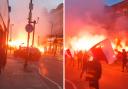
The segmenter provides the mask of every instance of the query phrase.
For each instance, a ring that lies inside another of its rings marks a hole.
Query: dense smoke
[[[88,34],[92,35],[92,37],[96,35],[103,35],[106,37],[104,38],[109,38],[110,40],[114,40],[115,37],[118,37],[124,39],[127,34],[128,25],[127,18],[124,16],[120,17],[115,19],[111,17],[111,15],[107,12],[106,3],[105,5],[104,0],[80,0],[82,1],[76,0],[66,0],[66,19],[65,17],[66,25],[66,32],[65,30],[66,36],[66,45],[69,45],[69,38],[75,37],[79,37],[80,35],[84,35]]]
[[[55,9],[60,2],[62,2],[61,0],[57,1],[54,2],[54,1],[51,2],[50,0],[46,1],[38,0],[33,0],[33,4],[32,17],[32,21],[37,20],[38,16],[39,18],[39,20],[37,24],[36,25],[35,30],[36,28],[35,33],[35,41],[37,44],[38,38],[39,37],[40,37],[40,41],[44,40],[46,36],[49,36],[47,35],[51,34],[51,24],[50,15],[49,17],[50,11],[51,9]],[[11,24],[15,24],[12,27],[12,39],[13,41],[16,40],[22,41],[26,43],[27,41],[27,33],[25,29],[25,25],[28,24],[28,18],[29,10],[29,6],[30,0],[11,0],[10,3],[11,8],[12,6],[11,10],[12,9],[10,14],[11,20]],[[30,43],[32,38],[32,33],[31,32]],[[48,3],[49,2],[51,3]]]
[[[27,0],[21,1],[20,0],[16,1],[12,1],[14,0],[10,1],[10,2],[12,9],[11,14],[10,12],[11,20],[11,24],[15,24],[14,25],[12,28],[12,38],[13,40],[17,40],[25,42],[27,41],[27,32],[25,30],[25,25],[28,24],[28,18],[29,10],[28,6],[29,8],[29,2],[31,1]],[[42,38],[48,34],[49,32],[49,23],[48,12],[46,8],[38,5],[38,3],[32,2],[34,3],[34,7],[32,11],[32,20],[37,20],[38,16],[39,18],[38,24],[36,24],[36,34],[35,38],[37,39],[38,34],[40,36],[42,36]],[[31,37],[32,39],[32,36]]]
[[[80,28],[84,27],[88,24],[92,25],[95,24],[99,24],[100,21],[102,21],[102,19],[104,16],[104,4],[102,0],[85,0],[81,1],[75,0],[66,0],[66,5],[65,3],[66,7],[65,5],[66,9],[66,33],[68,36],[69,32],[73,35],[74,34],[76,33],[74,32],[79,33],[77,32],[81,29]],[[102,28],[102,23],[101,26]],[[99,30],[98,32],[100,32]]]

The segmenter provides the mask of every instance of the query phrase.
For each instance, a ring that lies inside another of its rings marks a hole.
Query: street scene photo
[[[128,89],[128,41],[127,37],[128,35],[128,0],[65,0],[65,44],[64,48],[65,64],[65,89]]]
[[[63,89],[63,36],[63,0],[0,0],[0,89]]]

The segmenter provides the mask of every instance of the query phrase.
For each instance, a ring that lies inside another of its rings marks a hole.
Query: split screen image
[[[128,31],[128,0],[0,0],[0,89],[128,89],[127,82],[128,84],[128,37],[127,39]]]

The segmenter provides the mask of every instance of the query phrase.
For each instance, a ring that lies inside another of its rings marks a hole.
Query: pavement
[[[126,72],[122,72],[121,67],[121,63],[115,63],[110,65],[104,62],[102,64],[102,76],[100,80],[100,89],[128,89],[128,85],[127,87],[128,81],[128,72],[124,71]],[[89,89],[89,86],[87,80],[86,82],[84,77],[81,79],[80,77],[81,69],[77,67],[77,63],[76,61],[74,66],[73,67],[71,63],[67,63],[65,67],[66,71],[65,70],[66,76],[65,74],[66,79],[65,84],[65,89]]]
[[[53,84],[57,86],[57,88],[62,89],[63,87],[63,61],[62,60],[58,60],[61,58],[58,59],[58,57],[50,56],[42,56],[42,60],[40,62],[40,73],[43,77],[44,75],[46,79],[47,77],[47,80],[51,81]]]
[[[24,71],[23,67],[23,63],[24,63],[22,59],[22,61],[20,60],[15,59],[15,58],[10,57],[7,59],[7,63],[5,69],[0,76],[0,89],[58,89],[58,87],[54,84],[39,73],[38,67],[37,64],[39,63],[29,63],[28,70],[29,71]]]

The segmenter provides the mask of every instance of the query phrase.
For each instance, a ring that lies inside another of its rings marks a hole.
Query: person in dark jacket
[[[7,56],[5,43],[5,39],[3,30],[0,24],[0,75],[3,69],[4,70],[6,63]]]
[[[127,71],[127,64],[126,66],[127,62],[127,52],[124,50],[126,49],[122,49],[122,72],[124,72],[125,68]]]
[[[86,66],[82,66],[85,68],[82,69],[82,73],[85,72],[86,72],[85,76],[86,80],[90,83],[89,84],[90,89],[99,89],[99,80],[101,77],[102,73],[102,69],[101,64],[98,60],[98,59],[91,57],[89,58],[92,60],[86,61],[88,62],[84,65]],[[82,77],[82,74],[81,75]]]
[[[83,55],[82,51],[80,51],[77,53],[77,57],[78,69],[81,69],[82,65],[82,61],[84,61],[82,59]]]
[[[6,64],[6,52],[4,48],[0,46],[0,75],[1,73],[4,68]]]

